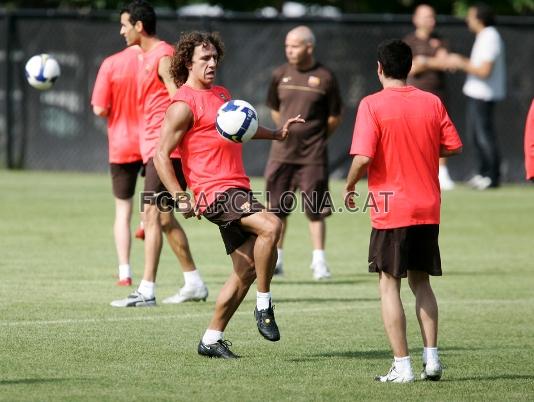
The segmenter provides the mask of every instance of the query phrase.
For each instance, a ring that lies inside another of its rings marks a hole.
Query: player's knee
[[[279,218],[272,214],[269,214],[268,217],[267,222],[264,227],[264,236],[268,237],[272,242],[277,243],[280,238],[282,231],[282,226],[283,228],[282,222]]]
[[[256,272],[255,267],[253,264],[249,266],[249,268],[245,271],[243,279],[242,280],[245,284],[249,286],[255,281],[256,277]]]
[[[157,209],[154,205],[146,205],[145,208],[144,214],[143,221],[145,227],[153,225],[158,225],[160,217],[158,216],[160,215],[158,210]]]
[[[160,213],[160,217],[159,217],[162,230],[166,233],[179,226],[174,216],[174,215],[166,213]]]
[[[421,289],[425,288],[430,287],[430,284],[428,274],[425,272],[412,270],[408,270],[408,282],[411,290],[415,294]]]
[[[249,262],[251,263],[246,263],[241,266],[237,269],[235,270],[237,275],[242,283],[246,286],[250,286],[254,281],[256,279],[256,275],[255,266],[253,262]]]

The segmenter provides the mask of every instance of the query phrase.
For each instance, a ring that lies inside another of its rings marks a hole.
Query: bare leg
[[[408,271],[408,278],[410,287],[416,299],[416,313],[419,323],[424,346],[427,347],[437,347],[438,320],[438,308],[435,296],[430,284],[429,276],[426,272],[418,271]]]
[[[212,330],[224,331],[228,323],[246,295],[256,276],[253,257],[254,244],[257,239],[252,235],[245,243],[231,254],[233,265],[233,271],[229,278],[223,286],[216,301],[214,314],[211,320],[208,328]]]
[[[168,242],[171,248],[178,259],[183,272],[195,271],[195,266],[189,245],[187,237],[183,229],[176,219],[173,213],[169,213],[160,213],[160,217],[161,227],[166,236]]]
[[[254,246],[253,252],[255,268],[257,279],[257,290],[260,292],[270,292],[270,285],[276,262],[277,257],[276,252],[276,246],[279,240],[282,229],[282,223],[274,214],[263,211],[241,218],[240,223],[243,228],[253,233],[257,236]]]
[[[155,282],[162,245],[162,237],[160,220],[159,216],[160,214],[156,205],[145,204],[144,218],[145,240],[144,244],[145,254],[145,264],[143,278],[146,281],[151,282]]]
[[[314,250],[324,250],[325,246],[326,228],[324,219],[313,221],[309,221],[309,228],[312,244]]]
[[[132,207],[133,203],[131,198],[126,200],[117,198],[115,198],[115,210],[114,233],[115,244],[119,263],[121,265],[129,263],[131,244],[131,238],[130,223],[132,212]]]
[[[386,333],[390,342],[394,356],[399,357],[408,356],[408,351],[406,335],[406,320],[400,295],[400,290],[401,280],[392,276],[384,271],[379,274],[379,285],[380,291],[382,316]]]
[[[277,244],[277,248],[283,249],[283,245],[285,237],[287,226],[287,217],[282,217],[284,218],[280,218],[280,219],[282,223],[282,228],[279,240]]]

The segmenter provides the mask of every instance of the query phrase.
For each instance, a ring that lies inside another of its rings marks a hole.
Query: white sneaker
[[[206,301],[208,294],[208,288],[204,285],[194,288],[182,287],[177,294],[164,299],[161,303],[168,304],[178,304],[190,301]]]
[[[407,373],[400,373],[396,368],[394,362],[389,371],[386,375],[380,376],[376,376],[374,380],[381,382],[406,383],[414,382],[415,379],[413,374],[411,371]]]
[[[479,175],[476,175],[468,181],[467,184],[474,189],[479,190],[485,190],[491,186],[492,185],[492,181],[490,177],[483,176]]]
[[[441,363],[438,359],[437,361],[429,361],[425,364],[423,364],[423,369],[420,376],[422,380],[438,381],[441,377],[443,371]]]
[[[325,262],[318,262],[313,264],[312,263],[311,267],[313,271],[313,276],[315,280],[320,280],[327,279],[331,278],[331,274]]]
[[[481,177],[477,184],[473,187],[477,190],[485,190],[491,186],[492,182],[491,178],[487,177]]]
[[[482,178],[482,176],[478,174],[474,176],[469,180],[467,181],[467,185],[473,188],[476,188],[479,184],[479,183]]]
[[[282,276],[284,275],[283,264],[282,262],[277,262],[277,263],[274,270],[273,275],[276,276]]]
[[[439,178],[440,188],[441,190],[446,191],[453,190],[455,186],[455,185],[450,176],[446,170],[441,170],[438,177]]]
[[[109,304],[114,307],[151,307],[156,305],[156,301],[155,297],[147,298],[137,290],[133,291],[127,298],[113,301]]]

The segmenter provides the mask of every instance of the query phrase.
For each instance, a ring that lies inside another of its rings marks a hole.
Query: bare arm
[[[171,76],[170,71],[171,59],[168,55],[160,59],[158,67],[158,75],[162,80],[168,92],[170,97],[174,96],[177,90],[177,88]]]
[[[327,122],[327,137],[330,137],[338,127],[340,125],[341,121],[341,114],[337,116],[329,116]]]
[[[183,102],[176,102],[170,105],[165,116],[161,131],[159,144],[153,159],[157,172],[163,184],[173,196],[184,191],[179,184],[175,174],[170,155],[179,144],[191,125],[193,120],[193,115],[187,104]]]
[[[271,117],[276,126],[281,126],[280,115],[279,111],[271,110]]]
[[[98,106],[93,106],[93,111],[96,116],[102,117],[104,118],[108,116],[109,114],[109,108],[105,108]]]
[[[444,71],[449,68],[447,62],[448,52],[444,47],[438,49],[433,57],[429,57],[420,55],[414,57],[409,75],[412,76],[430,70]]]
[[[461,153],[462,153],[463,148],[462,147],[456,148],[458,149],[448,150],[446,149],[442,146],[440,149],[440,157],[447,157],[457,155]]]
[[[291,124],[298,123],[304,123],[305,121],[299,115],[295,117],[288,119],[282,127],[274,130],[266,128],[262,126],[259,126],[257,132],[252,139],[257,139],[280,140],[285,140],[289,133],[289,128]]]
[[[466,73],[474,75],[482,79],[488,78],[492,71],[495,62],[489,61],[484,62],[479,66],[475,66],[471,63],[469,59],[461,55],[457,54],[451,54],[448,58],[448,64],[450,69],[459,69],[465,71]]]
[[[492,71],[494,63],[492,62],[485,62],[480,65],[481,66],[476,66],[472,65],[469,61],[463,66],[463,70],[470,74],[474,75],[480,78],[484,79],[488,78]]]
[[[355,191],[355,187],[358,181],[359,181],[366,171],[368,166],[372,160],[372,159],[366,156],[360,155],[356,155],[353,159],[347,178],[343,196],[344,196],[344,201],[346,206],[350,208],[355,208],[355,203],[351,195],[351,193]]]

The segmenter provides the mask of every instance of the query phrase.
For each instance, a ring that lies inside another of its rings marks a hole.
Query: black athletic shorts
[[[312,221],[316,221],[324,218],[332,214],[332,201],[330,197],[328,183],[328,167],[325,165],[303,165],[279,162],[270,160],[265,169],[266,189],[269,195],[268,206],[269,204],[269,210],[280,218],[286,217],[294,210],[296,198],[295,191],[300,188],[302,199],[302,206],[307,217]]]
[[[145,165],[145,175],[144,192],[150,192],[159,193],[167,191],[165,187],[161,181],[158,174],[151,157]],[[182,169],[181,159],[172,159],[173,166],[176,177],[182,189],[186,191],[187,185]],[[144,196],[142,202],[146,204],[152,204],[155,200]]]
[[[203,216],[211,222],[219,226],[219,229],[228,255],[232,253],[243,244],[251,236],[255,234],[245,231],[240,224],[240,219],[266,209],[259,201],[257,201],[254,197],[251,191],[247,189],[231,188],[221,193],[213,203],[209,205],[203,213]]]
[[[383,271],[397,278],[406,278],[408,270],[415,270],[427,272],[429,275],[438,276],[442,275],[440,254],[438,242],[439,229],[439,225],[435,224],[417,225],[406,227],[391,229],[372,229],[370,240],[368,261],[369,263],[369,272],[378,272]]]
[[[142,172],[143,164],[141,160],[128,163],[110,163],[110,170],[112,182],[112,190],[115,197],[122,200],[126,200],[132,198],[135,192],[137,178],[140,172]]]

